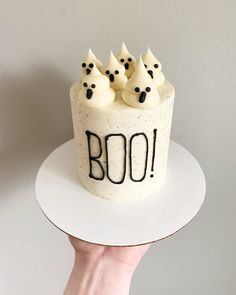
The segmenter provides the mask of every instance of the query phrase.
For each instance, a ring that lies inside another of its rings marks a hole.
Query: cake
[[[162,66],[148,47],[147,52],[136,61],[135,57],[131,54],[123,43],[121,49],[116,57],[111,51],[108,62],[103,66],[90,49],[85,60],[82,64],[82,71],[80,79],[70,88],[70,96],[77,157],[77,167],[78,179],[84,188],[96,196],[114,201],[132,201],[145,198],[156,193],[164,184],[166,177],[169,144],[175,91],[171,83],[166,80],[162,70]]]

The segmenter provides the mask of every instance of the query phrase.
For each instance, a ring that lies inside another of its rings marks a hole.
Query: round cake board
[[[78,180],[76,166],[76,153],[74,140],[70,140],[53,151],[46,159],[41,166],[38,173],[36,181],[36,193],[38,202],[43,212],[50,221],[58,228],[64,232],[85,241],[103,245],[116,246],[127,246],[138,245],[157,241],[167,237],[175,233],[186,225],[198,212],[204,200],[206,187],[204,175],[200,166],[193,156],[185,149],[180,145],[172,141],[170,143],[167,177],[165,184],[155,195],[138,201],[116,202],[97,197],[86,191],[80,184]]]

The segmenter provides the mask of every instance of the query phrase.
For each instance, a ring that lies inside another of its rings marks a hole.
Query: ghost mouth
[[[151,77],[153,80],[153,71],[152,70],[148,70],[148,73]]]
[[[144,103],[144,102],[146,98],[147,93],[144,91],[142,91],[139,96],[139,101],[140,103]]]
[[[110,82],[114,82],[114,75],[112,74],[110,74],[109,77]]]
[[[124,63],[126,64],[124,65],[126,70],[130,69],[129,68],[129,64],[128,63]]]
[[[93,95],[93,90],[91,89],[87,89],[86,96],[87,99],[91,99]]]
[[[86,69],[87,76],[88,75],[92,72],[91,71],[90,69]]]

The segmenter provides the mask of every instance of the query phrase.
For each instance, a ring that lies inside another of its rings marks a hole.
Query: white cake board
[[[173,234],[185,226],[198,212],[204,200],[206,187],[204,175],[198,163],[190,153],[177,143],[171,141],[170,146],[167,178],[164,187],[154,195],[145,199],[132,202],[115,202],[99,198],[86,191],[78,181],[76,169],[76,162],[75,145],[74,140],[70,140],[53,151],[43,163],[39,170],[36,181],[36,193],[39,204],[46,217],[57,227],[66,233],[86,241],[103,245],[118,246],[125,246],[138,245],[153,242],[167,237]]]

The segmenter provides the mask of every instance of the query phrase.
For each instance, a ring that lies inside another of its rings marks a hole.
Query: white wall
[[[165,75],[176,86],[176,99],[172,133],[172,138],[190,150],[200,162],[206,174],[207,186],[206,201],[198,216],[184,229],[174,236],[152,246],[136,273],[130,294],[173,294],[210,295],[235,294],[235,237],[234,233],[235,219],[235,174],[236,122],[235,115],[236,103],[235,88],[236,66],[235,60],[236,30],[236,2],[232,0],[190,0],[136,1],[115,0],[85,1],[67,0],[35,1],[0,0],[0,205],[0,294],[8,295],[35,294],[55,295],[62,293],[72,261],[72,252],[63,234],[48,223],[35,202],[34,181],[37,170],[41,162],[54,147],[72,137],[72,130],[68,92],[70,85],[79,78],[80,65],[89,46],[105,62],[110,50],[118,51],[123,39],[131,52],[138,56],[149,45],[162,62]]]

